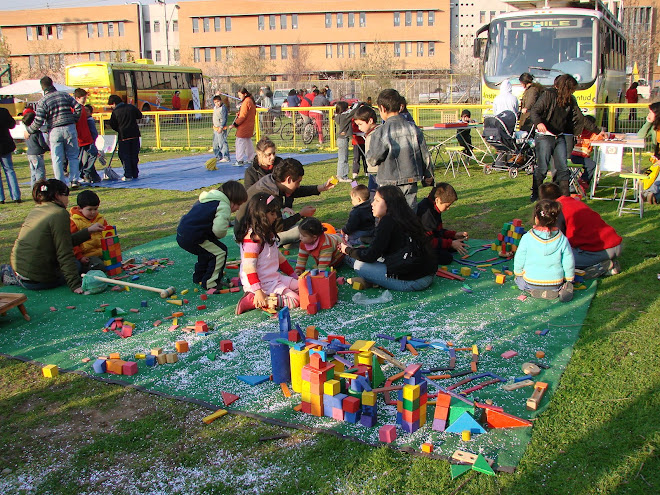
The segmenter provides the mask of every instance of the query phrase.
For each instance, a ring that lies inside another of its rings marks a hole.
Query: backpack
[[[408,274],[417,270],[417,268],[424,264],[423,250],[418,241],[412,238],[412,236],[406,235],[404,246],[394,253],[384,256],[384,262],[387,267],[387,273],[395,276],[400,275]]]

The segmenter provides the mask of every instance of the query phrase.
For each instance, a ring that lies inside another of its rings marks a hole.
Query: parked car
[[[359,99],[354,97],[356,96],[352,94],[348,95],[345,95],[338,99],[334,99],[331,101],[331,105],[335,106],[337,102],[342,101],[346,101],[349,105],[349,107],[355,103],[359,101]]]
[[[273,92],[273,102],[274,106],[279,108],[282,104],[287,98],[290,91],[290,89],[278,89]]]
[[[452,91],[446,90],[442,90],[442,88],[437,88],[435,92],[419,94],[418,100],[420,104],[429,103],[433,104],[446,103],[478,103],[481,98],[481,92],[479,87],[474,87],[470,88],[457,88]]]

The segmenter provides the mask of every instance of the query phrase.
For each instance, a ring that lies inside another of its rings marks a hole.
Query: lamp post
[[[180,9],[180,7],[178,4],[174,4],[174,9],[171,14],[168,21],[167,10],[167,5],[166,0],[156,0],[158,3],[163,5],[164,10],[165,30],[166,57],[166,64],[169,65],[170,63],[169,38],[169,26],[175,10]]]

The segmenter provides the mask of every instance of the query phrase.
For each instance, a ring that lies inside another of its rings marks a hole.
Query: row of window
[[[90,61],[116,61],[117,52],[90,52],[88,55]],[[127,51],[119,51],[119,61],[123,62],[127,61]]]
[[[355,25],[355,19],[356,13],[345,13],[335,13],[336,24],[337,28],[344,28],[344,19],[346,19],[346,23],[348,28],[353,28]],[[366,27],[366,12],[358,12],[358,19],[359,27]],[[325,28],[331,28],[333,24],[332,19],[333,14],[329,13],[325,13]]]
[[[416,24],[419,28],[424,25],[425,11],[416,11]],[[412,26],[412,11],[404,11],[404,22],[406,27]],[[401,12],[393,12],[393,17],[394,27],[401,27]],[[434,26],[435,16],[435,11],[430,11],[426,13],[427,15],[427,26]]]
[[[170,22],[165,21],[167,25],[166,28],[173,32],[178,32],[178,20],[175,19]],[[161,21],[157,20],[153,20],[153,33],[157,33],[161,32]],[[144,33],[151,33],[151,21],[143,21],[143,29]]]
[[[123,71],[115,70],[113,72],[115,87],[116,90],[125,90],[129,87],[135,86],[139,90],[182,89],[189,89],[191,84],[198,85],[198,75],[187,73],[165,72],[135,71]]]
[[[28,64],[30,69],[42,69],[46,67],[54,68],[63,67],[65,66],[65,56],[62,54],[43,54],[39,55],[30,55],[28,58]]]
[[[163,54],[161,50],[154,50],[152,53],[152,50],[145,50],[145,58],[152,59],[156,62],[160,62],[164,60],[162,56],[167,54]],[[173,60],[178,62],[180,59],[180,49],[173,49]],[[169,59],[172,60],[172,51],[169,54],[170,55]]]
[[[414,46],[416,49],[416,53],[418,57],[423,57],[425,52],[425,44],[427,56],[431,57],[435,55],[435,41],[421,42],[393,42],[394,57],[401,57],[401,49],[403,44],[406,57],[412,56]],[[363,57],[367,56],[367,43],[363,43],[331,44],[326,44],[326,59],[331,59],[336,51],[336,58],[344,58],[347,50],[348,58],[355,58],[356,54],[356,45],[359,45],[359,56]],[[271,59],[273,59],[272,54],[271,50]]]
[[[124,37],[124,22],[120,21],[116,23],[111,22],[105,23],[101,22],[97,23],[87,23],[87,32],[88,38],[92,38],[96,37],[100,38],[104,37],[104,33],[107,32],[107,37],[114,37],[115,29],[115,24],[117,24],[117,32],[119,37]]]
[[[269,30],[275,30],[277,26],[277,21],[279,17],[279,21],[280,29],[284,30],[287,29],[287,14],[281,14],[279,15],[268,15],[269,25]],[[298,29],[298,14],[290,14],[290,21],[291,29]],[[265,30],[265,15],[259,15],[257,19],[258,23],[258,30]]]
[[[63,39],[63,25],[44,25],[42,26],[26,26],[26,36],[28,41],[35,40],[52,40],[55,36],[59,39]]]
[[[213,30],[220,33],[222,25],[222,17],[203,17],[199,18],[195,17],[192,20],[192,25],[193,33],[198,33],[200,30],[200,21],[201,21],[203,32],[211,32],[211,22],[213,22]],[[224,30],[228,32],[231,31],[231,17],[224,17]]]

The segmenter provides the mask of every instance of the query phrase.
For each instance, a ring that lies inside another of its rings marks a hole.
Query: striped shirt
[[[75,100],[72,96],[65,92],[54,90],[46,93],[37,106],[35,119],[29,128],[33,133],[39,130],[45,122],[49,133],[54,127],[61,127],[76,123],[80,119],[82,111],[82,105]]]
[[[318,270],[327,270],[330,266],[335,267],[342,261],[345,255],[339,250],[339,245],[342,241],[341,235],[337,234],[322,234],[319,238],[314,248],[309,249],[301,241],[296,266],[296,270],[300,271],[304,271],[310,255],[316,261]]]

